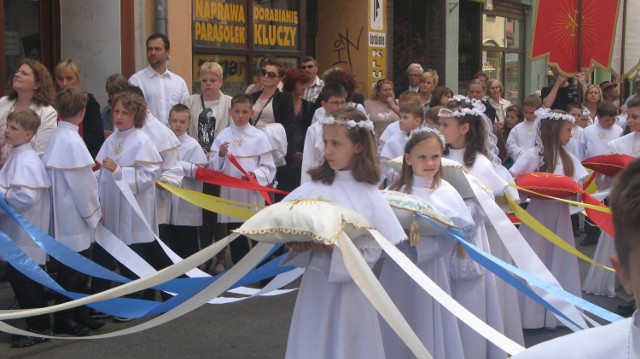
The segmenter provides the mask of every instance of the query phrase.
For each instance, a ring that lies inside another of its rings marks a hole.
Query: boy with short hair
[[[382,163],[382,168],[384,169],[388,184],[392,184],[397,176],[397,172],[392,168],[385,165],[385,161],[392,160],[403,155],[405,146],[409,139],[411,131],[421,126],[423,122],[424,112],[422,107],[418,104],[412,103],[401,105],[400,110],[400,118],[398,121],[400,131],[391,137],[382,145],[382,149],[379,156]]]
[[[61,119],[55,132],[49,142],[42,159],[50,179],[52,187],[52,199],[53,223],[50,234],[57,240],[72,250],[87,256],[95,235],[95,229],[101,217],[101,212],[98,194],[98,183],[91,168],[96,164],[78,132],[79,124],[83,121],[88,95],[76,88],[68,88],[58,93],[56,100],[56,109]],[[90,328],[97,329],[105,324],[101,321],[91,319],[88,308],[84,307],[54,312],[54,331],[77,336],[87,335]],[[73,292],[81,292],[83,288],[81,273],[61,263],[59,263],[57,281],[65,290]],[[55,295],[55,304],[67,302],[68,298],[60,294]]]
[[[0,194],[10,206],[26,220],[46,233],[49,229],[51,205],[49,189],[51,184],[41,160],[30,142],[40,125],[41,120],[33,110],[27,108],[14,111],[8,115],[6,122],[5,139],[5,144],[13,146],[11,152],[0,173]],[[8,279],[14,291],[16,299],[21,309],[26,309],[46,307],[47,303],[44,287],[26,276],[9,264],[7,270]],[[37,265],[44,266],[48,256],[9,215],[2,211],[0,215],[0,230],[8,235]],[[27,331],[43,335],[51,335],[50,316],[45,314],[36,316],[26,317]],[[11,340],[12,347],[25,347],[44,342],[46,338],[18,335],[12,335]]]
[[[637,272],[640,267],[640,223],[638,219],[640,215],[640,160],[636,160],[618,175],[610,195],[610,206],[612,213],[615,235],[615,244],[617,255],[612,256],[611,261],[622,284],[626,291],[635,296],[636,305],[640,304],[640,277]],[[637,310],[632,317],[605,326],[584,330],[549,341],[542,343],[514,356],[518,359],[559,357],[566,358],[594,359],[598,358],[636,358],[640,356],[640,328]]]
[[[176,104],[169,113],[169,126],[180,141],[179,154],[181,166],[185,174],[180,187],[201,193],[203,189],[203,183],[195,180],[197,168],[206,166],[208,161],[198,141],[188,135],[187,131],[190,125],[190,110],[186,105]],[[165,230],[169,245],[180,257],[185,258],[199,251],[198,234],[198,229],[202,224],[202,209],[174,195],[172,199],[170,221]]]
[[[301,184],[308,183],[311,179],[307,171],[320,165],[324,157],[324,143],[322,137],[322,125],[318,123],[316,116],[330,116],[335,111],[345,106],[346,102],[347,92],[342,85],[336,84],[326,84],[323,88],[319,96],[321,106],[314,115],[314,121],[310,127],[306,131],[303,153],[303,157],[301,167]]]
[[[534,145],[537,129],[537,117],[534,112],[543,106],[539,97],[532,95],[525,98],[523,102],[523,112],[525,120],[513,127],[506,142],[507,152],[508,156],[515,162],[519,156]]]
[[[580,156],[579,145],[579,140],[584,130],[579,124],[584,116],[582,106],[576,103],[570,103],[567,108],[569,114],[575,118],[571,132],[572,134],[569,142],[565,145],[565,149],[575,156],[579,160],[583,160]]]
[[[399,121],[395,121],[390,124],[387,127],[380,136],[379,140],[378,149],[379,154],[384,145],[390,138],[398,133],[402,132],[399,126]],[[398,106],[401,107],[407,104],[416,104],[420,107],[420,95],[415,92],[407,90],[402,93],[398,98]]]

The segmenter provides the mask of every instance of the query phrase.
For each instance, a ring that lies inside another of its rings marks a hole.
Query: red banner
[[[592,62],[606,69],[610,66],[619,0],[582,0],[582,10],[578,7],[579,0],[540,0],[538,4],[531,56],[533,59],[548,55],[548,63],[557,66],[562,74],[572,75],[577,72],[589,69]],[[582,40],[581,49],[580,68],[578,68],[578,38],[579,34]],[[577,30],[581,13],[581,33]]]

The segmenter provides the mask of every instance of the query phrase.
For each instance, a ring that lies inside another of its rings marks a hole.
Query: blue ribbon
[[[542,306],[565,319],[578,327],[578,325],[534,292],[526,285],[512,276],[512,274],[535,286],[544,290],[584,310],[610,322],[614,322],[624,319],[620,316],[583,299],[563,290],[532,275],[490,254],[479,249],[464,239],[464,235],[460,230],[453,228],[446,229],[439,224],[428,217],[418,213],[416,214],[431,223],[447,235],[460,243],[465,249],[471,258],[506,282],[532,299]]]

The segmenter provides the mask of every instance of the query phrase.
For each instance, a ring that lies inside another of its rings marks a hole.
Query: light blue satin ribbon
[[[443,227],[439,224],[428,217],[418,213],[416,214],[428,221],[447,235],[457,241],[464,247],[471,258],[489,270],[503,280],[535,301],[542,306],[565,319],[580,328],[580,326],[563,314],[533,291],[529,287],[513,276],[514,275],[529,283],[550,293],[584,310],[610,322],[613,322],[624,319],[620,316],[561,289],[534,276],[492,255],[477,248],[464,239],[464,234],[459,230],[452,228],[448,229]]]

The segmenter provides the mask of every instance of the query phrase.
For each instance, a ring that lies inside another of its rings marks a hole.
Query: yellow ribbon
[[[250,205],[245,203],[228,200],[194,191],[173,186],[166,183],[155,182],[171,193],[192,204],[218,214],[243,220],[247,220],[257,212],[257,210],[237,207],[237,205],[258,208],[264,208],[264,206],[254,205]]]
[[[614,271],[614,270],[593,260],[569,244],[553,232],[543,225],[521,207],[512,199],[509,196],[505,196],[508,203],[513,211],[520,220],[544,238],[562,249],[583,260],[609,271]]]
[[[556,197],[546,195],[512,184],[509,185],[516,188],[520,191],[530,193],[542,197],[549,199],[555,200],[566,203],[576,206],[590,209],[606,213],[611,213],[611,210],[607,207],[603,207],[587,204],[582,202],[574,201]]]

